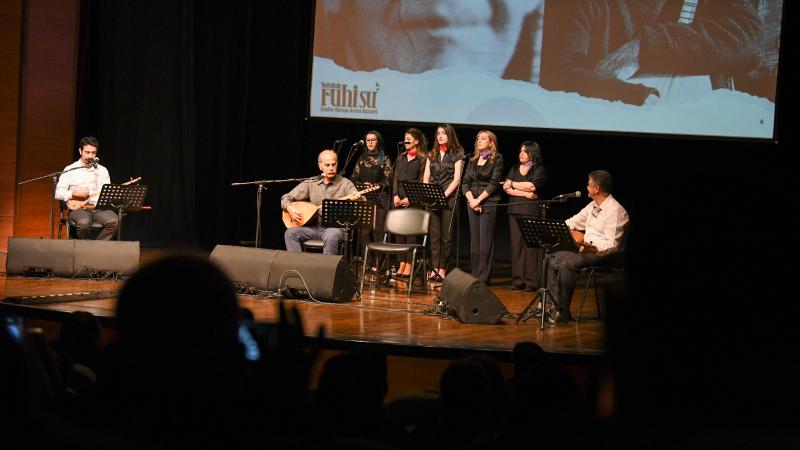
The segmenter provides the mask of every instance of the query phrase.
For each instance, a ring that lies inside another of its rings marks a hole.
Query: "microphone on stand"
[[[401,141],[397,143],[399,144],[397,145],[402,145],[409,144],[412,142],[406,141]]]
[[[338,161],[339,157],[339,154],[343,145],[348,139],[347,138],[344,138],[336,140],[335,139],[332,150],[336,153],[337,159]]]
[[[96,169],[98,165],[98,163],[100,159],[99,157],[95,157],[90,163],[91,166]]]
[[[569,198],[577,198],[582,196],[582,195],[581,191],[575,191],[575,192],[564,194],[557,195],[554,199],[565,200]]]
[[[358,146],[359,147],[363,147],[365,145],[365,141],[363,140],[359,140],[359,141],[354,143],[353,146],[354,147]]]

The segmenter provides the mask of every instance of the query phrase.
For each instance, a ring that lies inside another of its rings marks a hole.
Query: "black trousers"
[[[476,212],[470,208],[468,210],[468,216],[470,229],[471,273],[474,277],[486,284],[490,283],[492,269],[494,257],[495,241],[495,234],[494,230],[497,214],[497,208],[492,206],[497,201],[485,201],[481,213]]]
[[[509,215],[509,231],[510,237],[512,285],[521,288],[528,288],[532,290],[539,287],[539,266],[542,249],[527,246],[524,235],[517,222],[515,215]]]
[[[584,267],[598,264],[604,257],[593,253],[581,254],[568,251],[559,251],[550,255],[548,271],[548,288],[554,299],[558,308],[567,319],[571,318],[570,312],[570,306],[576,283],[580,270]]]
[[[431,211],[429,230],[429,234],[431,250],[431,268],[438,268],[447,269],[449,264],[452,247],[452,235],[455,224],[450,225],[453,218],[454,209],[451,207]],[[450,204],[454,203],[451,200]]]

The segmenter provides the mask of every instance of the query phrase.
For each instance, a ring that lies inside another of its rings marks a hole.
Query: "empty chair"
[[[396,255],[411,252],[411,273],[409,278],[407,295],[410,296],[412,286],[417,269],[416,264],[418,251],[425,249],[430,219],[430,213],[416,208],[408,208],[406,209],[396,209],[388,211],[385,223],[385,232],[383,242],[370,242],[365,246],[364,259],[362,266],[361,276],[360,291],[363,292],[363,288],[366,268],[371,253],[377,256],[381,254],[388,255]],[[389,242],[389,236],[423,236],[422,243],[410,244]],[[422,260],[423,270],[424,275],[427,271],[425,258],[423,256]],[[427,279],[422,275],[423,287],[427,292]]]

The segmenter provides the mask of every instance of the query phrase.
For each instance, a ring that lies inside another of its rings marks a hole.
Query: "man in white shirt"
[[[78,239],[91,239],[91,227],[93,223],[99,223],[104,227],[95,239],[102,240],[111,240],[115,235],[118,225],[118,216],[113,210],[99,210],[95,208],[102,186],[110,183],[110,176],[108,170],[103,166],[98,164],[97,152],[99,147],[99,141],[94,137],[89,136],[81,138],[78,150],[80,158],[75,162],[65,167],[57,184],[55,198],[67,202],[74,199],[83,205],[69,212],[69,219],[77,224],[77,233]]]
[[[556,303],[557,308],[550,316],[551,322],[566,322],[571,320],[569,309],[577,278],[581,268],[594,265],[602,265],[604,259],[620,250],[621,242],[629,220],[627,212],[611,194],[612,180],[610,173],[604,170],[595,170],[589,174],[587,189],[589,197],[593,200],[577,214],[566,221],[576,240],[580,243],[579,252],[561,251],[551,254],[548,271],[548,287]]]

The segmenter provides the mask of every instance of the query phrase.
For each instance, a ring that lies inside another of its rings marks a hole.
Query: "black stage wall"
[[[720,141],[661,137],[558,133],[535,130],[497,130],[505,159],[514,162],[520,141],[533,138],[541,143],[551,181],[547,194],[584,190],[588,171],[605,167],[616,177],[616,195],[632,216],[632,233],[629,243],[631,297],[610,305],[609,344],[611,363],[617,372],[619,405],[632,420],[720,418],[720,423],[787,421],[793,416],[757,415],[786,402],[796,412],[797,393],[786,375],[797,369],[797,351],[787,351],[794,338],[791,310],[796,302],[785,302],[793,251],[782,244],[785,235],[794,236],[798,221],[788,218],[796,188],[795,131],[789,117],[793,106],[795,70],[784,63],[779,82],[777,143]],[[128,218],[125,234],[147,245],[197,245],[209,249],[218,244],[237,244],[254,238],[256,189],[229,187],[230,182],[316,175],[315,154],[338,138],[358,139],[367,129],[377,128],[385,135],[392,156],[404,129],[417,124],[337,123],[305,120],[311,2],[134,1],[83,1],[78,135],[98,135],[103,145],[100,154],[115,180],[142,175],[153,211]],[[278,198],[293,186],[273,186],[263,195],[263,248],[283,248]],[[794,2],[785,2],[782,61],[792,61],[796,52],[791,40]],[[569,216],[586,203],[584,198],[560,207],[552,216]],[[461,142],[470,148],[478,128],[457,128]],[[432,137],[434,125],[421,128]]]

